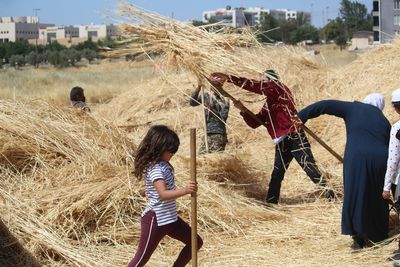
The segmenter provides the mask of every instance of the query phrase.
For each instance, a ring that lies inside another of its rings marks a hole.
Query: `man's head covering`
[[[373,105],[381,110],[383,110],[385,105],[384,97],[380,94],[378,93],[373,93],[366,96],[363,102],[367,104]]]
[[[400,102],[400,89],[398,89],[394,91],[392,93],[392,102]]]
[[[264,73],[265,77],[268,77],[266,78],[273,80],[277,80],[275,81],[279,80],[279,75],[274,71],[276,70],[270,69],[266,70]]]

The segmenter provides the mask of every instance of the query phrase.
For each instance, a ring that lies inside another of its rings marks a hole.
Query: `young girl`
[[[137,252],[129,264],[128,267],[137,267],[145,265],[163,237],[167,235],[184,243],[185,247],[181,251],[173,266],[175,267],[184,266],[191,260],[191,227],[177,215],[176,199],[183,196],[197,191],[197,184],[192,181],[188,182],[185,188],[177,189],[175,185],[174,169],[169,162],[172,157],[177,151],[180,144],[179,139],[176,133],[167,127],[162,125],[152,126],[139,146],[135,157],[134,168],[134,175],[140,178],[144,177],[145,183],[145,190],[148,203],[141,217],[141,234]],[[200,249],[203,243],[201,237],[197,236],[198,243],[196,248]]]

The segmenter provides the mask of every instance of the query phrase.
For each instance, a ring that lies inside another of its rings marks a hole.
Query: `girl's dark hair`
[[[176,153],[179,147],[180,143],[179,138],[175,132],[166,126],[162,125],[156,125],[151,127],[142,141],[139,146],[136,152],[134,162],[134,169],[133,174],[138,177],[141,178],[149,166],[160,161],[163,153],[166,152]]]
[[[82,87],[76,86],[77,87],[73,87],[70,92],[70,100],[73,101],[82,101],[82,99],[82,98],[85,99],[84,95],[84,91]],[[86,101],[84,100],[83,100],[84,103]]]

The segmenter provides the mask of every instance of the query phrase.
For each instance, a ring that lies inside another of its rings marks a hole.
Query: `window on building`
[[[394,0],[394,9],[400,9],[400,0]]]
[[[374,41],[378,42],[379,40],[380,42],[380,36],[379,31],[374,31]]]
[[[373,10],[371,11],[379,11],[379,2],[378,1],[374,1],[373,4]]]
[[[374,16],[373,19],[373,26],[379,26],[379,17],[378,16]]]
[[[394,18],[394,25],[396,26],[400,26],[400,16],[399,15],[395,15]]]

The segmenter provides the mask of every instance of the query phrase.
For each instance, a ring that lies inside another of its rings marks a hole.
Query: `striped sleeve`
[[[158,163],[157,165],[156,163],[148,172],[148,178],[151,183],[153,183],[158,180],[162,180],[166,179],[164,178],[162,170]]]

